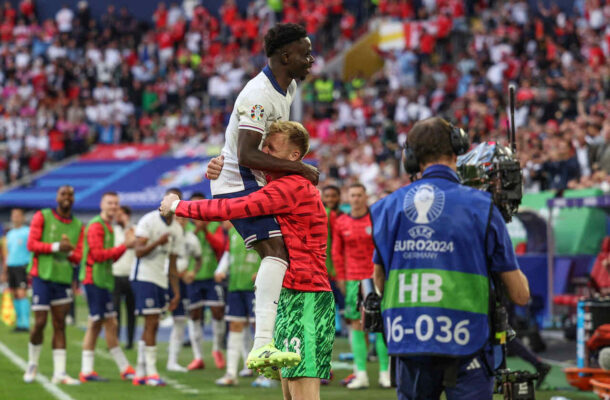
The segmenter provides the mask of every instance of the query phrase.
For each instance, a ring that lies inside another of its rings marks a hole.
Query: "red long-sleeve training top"
[[[101,262],[109,260],[116,261],[123,255],[126,250],[126,246],[123,244],[107,249],[104,248],[105,231],[102,223],[97,222],[90,225],[85,239],[89,247],[89,252],[87,257],[86,272],[85,279],[83,280],[83,284],[93,284],[92,265],[97,262]],[[106,223],[106,227],[109,231],[109,233],[113,233],[112,227]]]
[[[372,237],[372,226],[369,212],[360,218],[354,218],[350,215],[344,214],[338,217],[333,230],[332,257],[337,277],[336,280],[360,280],[372,278],[374,270],[374,265],[372,260],[374,251],[374,243]]]
[[[238,219],[263,215],[275,215],[280,225],[285,244],[289,254],[289,266],[283,282],[283,287],[303,291],[331,291],[325,265],[327,234],[327,216],[318,191],[315,186],[303,177],[296,175],[288,175],[273,181],[261,189],[246,196],[238,198],[190,201],[180,201],[175,213],[178,216],[204,220],[220,220]]]

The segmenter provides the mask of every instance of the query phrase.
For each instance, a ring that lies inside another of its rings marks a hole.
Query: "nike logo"
[[[273,301],[274,304],[278,305],[278,301]]]

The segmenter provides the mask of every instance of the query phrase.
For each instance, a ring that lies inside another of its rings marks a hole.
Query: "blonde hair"
[[[309,134],[305,127],[301,123],[293,121],[276,121],[271,124],[269,128],[268,136],[279,133],[285,134],[291,144],[296,145],[301,153],[301,159],[309,152]]]

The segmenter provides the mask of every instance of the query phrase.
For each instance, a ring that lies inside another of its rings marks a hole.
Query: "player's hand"
[[[129,249],[134,247],[136,242],[136,237],[133,228],[129,228],[125,233],[125,236],[124,245]]]
[[[252,276],[252,282],[255,282],[257,277],[257,273],[254,273]]]
[[[218,178],[219,177],[223,167],[224,163],[224,156],[220,155],[220,156],[214,158],[210,160],[207,167],[206,176],[209,180],[214,180]]]
[[[174,201],[179,200],[179,196],[174,193],[170,193],[166,195],[165,195],[163,199],[159,208],[160,213],[164,217],[168,217],[172,215],[173,213],[171,209],[174,202]]]
[[[301,167],[302,165],[301,171],[298,173],[315,185],[317,185],[318,184],[320,171],[315,167],[311,165],[301,162]]]
[[[165,233],[157,239],[156,244],[159,245],[163,245],[167,243],[168,243],[170,235],[168,234],[170,233]]]
[[[59,246],[59,250],[62,252],[66,252],[68,253],[74,250],[74,246],[71,244],[69,239],[67,235],[66,234],[62,234],[62,235]]]
[[[217,272],[219,273],[215,273],[214,278],[215,282],[220,283],[226,278],[226,274],[222,272]]]
[[[192,284],[195,278],[195,274],[194,271],[186,271],[183,276],[182,279],[186,284]]]
[[[178,306],[180,301],[180,297],[179,295],[175,295],[170,301],[168,309],[171,311],[175,310]]]

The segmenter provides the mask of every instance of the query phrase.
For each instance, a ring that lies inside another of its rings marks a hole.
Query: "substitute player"
[[[181,300],[176,308],[172,312],[173,323],[170,335],[168,349],[168,356],[166,370],[176,372],[187,372],[188,369],[178,364],[178,360],[179,352],[183,344],[187,314],[190,303],[187,286],[193,283],[194,274],[190,274],[188,270],[191,259],[200,267],[202,261],[201,256],[202,255],[200,242],[193,232],[187,229],[188,219],[180,217],[175,217],[176,222],[182,227],[182,237],[177,241],[178,251],[178,257],[176,262],[177,270],[179,276],[180,296]],[[169,291],[169,297],[174,296],[170,286]]]
[[[81,265],[79,278],[84,287],[89,308],[89,317],[88,326],[83,341],[82,363],[79,378],[81,382],[102,381],[108,381],[96,373],[94,369],[95,347],[102,326],[105,330],[105,336],[109,351],[118,367],[121,379],[126,380],[133,379],[135,372],[127,360],[119,344],[117,328],[117,316],[112,299],[112,292],[114,288],[114,277],[112,271],[112,263],[120,258],[128,248],[132,248],[135,243],[135,237],[133,231],[128,231],[125,235],[125,240],[123,244],[114,247],[114,232],[112,228],[112,223],[119,209],[119,198],[117,192],[107,192],[102,195],[100,205],[101,213],[92,219],[86,227]]]
[[[262,189],[243,198],[180,202],[175,195],[170,194],[163,199],[160,209],[163,215],[171,214],[174,209],[177,215],[212,220],[224,220],[230,217],[239,218],[261,215],[277,215],[290,258],[290,266],[286,273],[279,302],[274,341],[286,349],[301,355],[302,359],[299,364],[291,368],[281,368],[282,384],[285,398],[319,399],[320,378],[328,379],[330,375],[330,361],[334,339],[334,301],[327,275],[325,261],[326,256],[327,222],[326,214],[318,191],[311,182],[299,175],[287,175],[281,172],[270,172],[272,181]],[[301,124],[294,122],[277,122],[271,125],[263,147],[265,153],[289,160],[300,160],[308,150],[309,145],[308,134]],[[262,360],[254,368],[264,368],[268,364]]]
[[[205,221],[196,220],[187,224],[184,228],[198,239],[200,248],[199,261],[192,256],[188,266],[187,276],[191,282],[186,288],[189,302],[188,310],[190,315],[189,330],[194,359],[188,366],[189,370],[203,369],[205,365],[203,359],[202,343],[203,339],[202,326],[204,314],[204,307],[209,307],[212,315],[212,354],[216,367],[220,369],[225,368],[225,359],[220,349],[226,333],[226,325],[223,319],[224,315],[224,290],[222,286],[214,281],[214,273],[218,265],[218,259],[224,251],[226,238],[218,222],[209,223]],[[198,200],[206,198],[202,193],[196,192],[191,196],[191,200]]]
[[[14,299],[14,305],[17,316],[15,332],[29,332],[29,326],[30,306],[26,291],[27,287],[27,274],[26,269],[31,257],[27,248],[27,244],[29,233],[29,226],[25,225],[25,217],[23,209],[17,208],[12,209],[10,218],[12,227],[8,232],[4,241],[4,253],[6,256],[5,271],[11,293]]]
[[[138,343],[138,359],[136,369],[136,375],[133,380],[134,385],[164,386],[165,382],[160,379],[156,366],[157,355],[156,338],[161,313],[167,308],[167,287],[171,285],[174,295],[169,304],[169,310],[174,310],[180,303],[177,267],[176,263],[178,252],[178,241],[182,236],[182,229],[172,216],[164,217],[156,210],[144,215],[139,221],[135,229],[136,241],[135,247],[136,261],[130,277],[132,288],[135,294],[136,314],[144,317],[145,321],[141,340]],[[167,190],[180,198],[181,192],[176,189]],[[169,266],[166,268],[169,259]]]
[[[23,379],[27,383],[33,382],[36,374],[48,313],[51,312],[54,333],[52,342],[54,371],[51,382],[77,386],[81,382],[66,374],[66,352],[65,319],[73,300],[71,286],[73,275],[73,266],[81,261],[83,236],[83,223],[72,215],[72,208],[74,201],[74,188],[65,184],[58,189],[56,198],[57,204],[56,210],[48,208],[36,212],[32,219],[27,247],[33,255],[27,271],[32,277],[32,305],[35,321],[30,334],[30,341],[28,347],[28,365]]]
[[[362,389],[369,387],[369,381],[366,369],[367,353],[367,345],[361,322],[361,315],[358,300],[361,280],[372,279],[374,272],[374,265],[372,261],[374,250],[374,243],[372,237],[372,226],[367,201],[366,187],[359,183],[353,183],[348,190],[348,198],[351,208],[350,214],[344,214],[337,219],[334,232],[332,253],[339,286],[345,288],[345,307],[344,318],[350,321],[351,331],[351,338],[350,342],[356,368],[355,377],[347,385],[347,389]],[[391,387],[388,365],[388,353],[382,334],[378,332],[375,343],[380,366],[379,377],[379,385],[385,388]]]
[[[244,242],[237,230],[228,223],[230,227],[228,235],[229,239],[227,251],[223,256],[215,273],[215,280],[220,283],[228,276],[228,290],[225,320],[229,322],[229,332],[227,340],[227,367],[226,374],[215,382],[220,386],[232,386],[237,385],[238,381],[237,377],[240,354],[245,338],[245,329],[249,329],[248,324],[254,324],[254,306],[255,302],[254,291],[254,283],[260,262],[260,258],[255,251],[246,249]]]
[[[293,173],[302,175],[317,184],[318,171],[297,160],[281,159],[260,151],[260,145],[272,122],[289,118],[291,105],[297,89],[296,79],[304,79],[310,71],[314,61],[310,39],[302,26],[294,24],[277,24],[265,34],[264,45],[266,54],[269,59],[268,65],[258,75],[248,82],[236,100],[225,135],[225,145],[221,153],[226,161],[218,179],[211,181],[211,191],[215,198],[233,198],[246,196],[264,186],[266,182],[262,170],[273,172]],[[288,260],[280,228],[274,217],[269,215],[237,219],[231,215],[232,223],[245,241],[246,246],[254,248],[262,259],[255,284],[256,302],[256,328],[253,349],[248,358],[254,364],[264,361],[279,365],[293,365],[299,361],[298,355],[281,353],[271,344],[277,309],[277,305]]]

